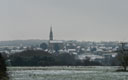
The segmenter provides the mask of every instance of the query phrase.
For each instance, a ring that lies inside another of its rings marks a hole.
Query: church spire
[[[53,40],[53,36],[52,27],[52,25],[50,29],[50,34],[49,39],[52,40]]]

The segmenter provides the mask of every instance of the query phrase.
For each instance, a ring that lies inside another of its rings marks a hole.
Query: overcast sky
[[[54,38],[60,40],[74,40],[95,41],[117,41],[128,40],[128,0],[0,0],[0,40],[5,40],[34,39],[49,39],[49,30],[52,23],[52,27],[53,25]]]

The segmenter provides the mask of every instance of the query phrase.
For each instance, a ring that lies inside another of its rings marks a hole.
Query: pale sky
[[[15,40],[20,39],[24,40],[29,39],[49,39],[49,34],[51,23],[53,27],[54,38],[58,40],[74,40],[95,41],[117,41],[128,40],[128,0],[0,0],[0,41],[3,40]]]

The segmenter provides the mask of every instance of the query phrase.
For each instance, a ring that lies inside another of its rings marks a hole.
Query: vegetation
[[[47,52],[39,50],[26,50],[28,51],[24,51],[20,53],[16,53],[9,56],[11,57],[9,57],[11,61],[12,66],[82,66],[97,65],[101,65],[97,62],[91,61],[84,59],[86,60],[80,60],[76,59],[76,56],[72,54],[67,53],[59,54],[51,54]]]
[[[41,45],[40,43],[40,48],[42,48],[44,50],[48,48],[48,45],[46,43],[42,43]]]
[[[2,56],[0,52],[0,80],[8,80],[8,77],[6,72],[7,70],[4,58]]]
[[[128,61],[128,50],[126,49],[125,48],[126,43],[121,43],[121,47],[118,51],[118,53],[117,57],[119,61],[121,66],[123,67],[123,71],[127,71]]]
[[[71,66],[67,67],[67,66],[51,66],[47,67],[9,67],[9,68],[11,75],[11,80],[127,80],[128,78],[128,73],[126,72],[115,72],[115,71],[117,68],[117,66],[75,66],[77,67]]]

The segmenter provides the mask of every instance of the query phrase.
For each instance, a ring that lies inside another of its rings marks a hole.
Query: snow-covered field
[[[118,69],[118,67],[106,67],[102,66],[104,67],[97,66],[89,67],[90,66],[84,67],[70,67],[63,66],[59,67],[8,67],[8,72],[11,80],[128,80],[128,72],[115,72],[116,69]]]

